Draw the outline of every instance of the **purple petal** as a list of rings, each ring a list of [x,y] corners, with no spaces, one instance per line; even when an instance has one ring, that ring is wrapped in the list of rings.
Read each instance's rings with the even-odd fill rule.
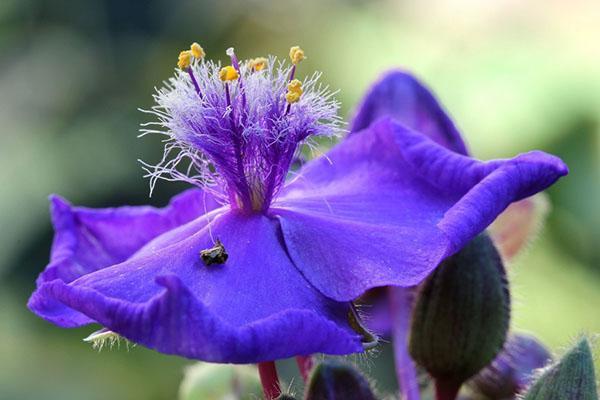
[[[300,172],[299,177],[285,188],[271,211],[279,217],[287,249],[294,263],[315,286],[326,295],[339,301],[353,300],[369,288],[388,285],[409,286],[418,284],[446,257],[452,254],[483,230],[512,202],[543,190],[568,172],[567,167],[556,157],[540,152],[530,152],[509,160],[482,162],[453,152],[437,144],[425,136],[388,119],[380,121],[359,134],[351,136],[323,157],[307,164]]]
[[[376,83],[372,87],[362,101],[354,118],[351,125],[351,132],[355,132],[366,128],[378,119],[384,117],[390,117],[409,128],[425,134],[438,143],[461,154],[468,154],[467,148],[454,124],[431,92],[411,74],[401,71],[395,70],[387,73]]]
[[[39,315],[61,326],[75,326],[95,321],[131,340],[162,352],[216,362],[250,363],[318,352],[341,354],[362,351],[360,337],[347,324],[348,303],[331,301],[311,286],[293,265],[281,245],[281,235],[277,221],[259,215],[251,216],[231,212],[222,215],[213,214],[214,220],[202,228],[201,222],[195,221],[159,237],[149,243],[126,262],[90,273],[70,283],[59,280],[43,283],[30,299],[29,307]],[[214,239],[221,239],[229,256],[225,264],[205,266],[198,255],[200,251],[213,246]],[[61,310],[46,307],[48,300],[61,302],[65,307]]]
[[[536,376],[536,371],[552,362],[552,356],[546,347],[533,336],[520,333],[513,333],[508,337],[503,349],[492,362],[469,381],[468,385],[477,392],[493,399],[511,399],[530,385]]]
[[[51,212],[55,233],[50,263],[38,279],[38,284],[55,279],[60,279],[69,282],[87,273],[122,262],[155,237],[167,231],[184,224],[219,206],[215,199],[209,194],[197,189],[191,189],[173,198],[166,208],[156,208],[148,206],[131,206],[103,209],[94,209],[71,206],[67,201],[56,195],[51,196]]]

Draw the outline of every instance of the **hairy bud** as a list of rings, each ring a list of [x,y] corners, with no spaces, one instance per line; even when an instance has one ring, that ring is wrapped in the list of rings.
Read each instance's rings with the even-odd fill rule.
[[[544,371],[522,399],[526,400],[597,400],[598,396],[595,377],[593,358],[588,341],[584,338],[564,355],[561,360]]]
[[[468,384],[474,392],[493,399],[500,399],[509,398],[523,391],[533,380],[534,371],[543,367],[551,360],[551,353],[535,337],[523,334],[511,334],[507,340],[504,348],[494,361],[476,375]]]
[[[364,377],[353,367],[347,364],[328,360],[321,363],[314,368],[308,383],[305,395],[305,400],[374,400],[376,399],[371,390],[368,380]]]
[[[500,257],[490,238],[485,234],[480,234],[469,243],[459,252],[443,261],[421,287],[417,296],[413,316],[409,344],[410,352],[414,359],[428,371],[436,381],[436,385],[446,387],[445,391],[458,390],[461,384],[488,364],[502,348],[508,328],[510,313],[509,309],[510,301],[505,271]]]

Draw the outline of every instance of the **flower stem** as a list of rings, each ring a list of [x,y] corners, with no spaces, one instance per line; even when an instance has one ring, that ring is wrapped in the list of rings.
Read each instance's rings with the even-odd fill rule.
[[[314,362],[312,356],[297,356],[296,359],[297,364],[301,375],[303,380],[305,383],[308,381],[310,373],[314,364]]]
[[[263,392],[266,400],[274,400],[281,395],[281,390],[277,373],[276,366],[274,361],[270,361],[268,362],[263,362],[258,364],[259,375],[263,389]]]
[[[461,385],[457,385],[456,383],[437,379],[435,381],[435,386],[436,400],[456,400]]]
[[[420,400],[420,393],[415,365],[408,351],[408,335],[410,327],[410,322],[412,306],[412,294],[409,288],[395,287],[390,286],[388,289],[388,299],[390,312],[392,323],[392,334],[395,364],[397,379],[400,391],[400,398],[408,400]]]

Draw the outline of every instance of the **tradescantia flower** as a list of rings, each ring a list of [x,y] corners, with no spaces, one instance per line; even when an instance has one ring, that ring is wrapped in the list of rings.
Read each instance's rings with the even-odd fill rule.
[[[165,353],[216,362],[249,363],[314,353],[344,354],[363,351],[362,335],[357,332],[351,301],[370,288],[387,285],[410,286],[418,284],[442,261],[484,229],[509,204],[546,188],[568,171],[559,158],[540,152],[525,153],[512,159],[482,162],[442,147],[418,130],[436,129],[426,114],[421,125],[408,126],[391,118],[360,117],[353,127],[364,131],[343,141],[327,154],[307,163],[288,181],[289,168],[300,145],[318,136],[332,136],[339,132],[338,105],[328,90],[318,84],[318,75],[299,81],[295,70],[305,55],[299,47],[292,48],[290,67],[272,57],[240,62],[230,49],[231,65],[224,67],[204,60],[204,51],[196,45],[179,56],[179,70],[155,96],[157,104],[151,111],[159,120],[147,129],[166,135],[165,158],[155,166],[144,164],[153,185],[156,179],[183,180],[198,187],[176,197],[166,208],[128,207],[97,210],[73,206],[57,196],[51,197],[53,222],[56,233],[49,265],[39,278],[28,306],[38,315],[64,328],[96,323],[135,342]],[[377,97],[382,104],[392,100],[384,93]]]

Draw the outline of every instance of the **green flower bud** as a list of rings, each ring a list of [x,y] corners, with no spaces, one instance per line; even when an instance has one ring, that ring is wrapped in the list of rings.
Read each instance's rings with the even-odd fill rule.
[[[371,390],[368,380],[364,377],[353,367],[347,364],[328,360],[321,363],[314,368],[308,383],[305,395],[305,400],[374,400],[376,399]]]
[[[595,376],[593,359],[588,340],[584,338],[570,350],[555,364],[544,370],[537,380],[527,392],[523,399],[526,400],[598,400],[598,396]]]
[[[248,400],[261,398],[262,392],[262,387],[256,369],[251,366],[220,364],[198,363],[186,368],[184,378],[179,389],[179,400],[194,400],[203,399],[226,400],[231,399]]]
[[[502,348],[508,330],[510,314],[510,299],[505,271],[500,257],[490,238],[485,234],[481,234],[470,242],[459,252],[443,261],[440,265],[421,286],[415,303],[409,342],[409,349],[413,358],[430,373],[439,389],[445,392],[457,391],[461,384],[491,362]]]

